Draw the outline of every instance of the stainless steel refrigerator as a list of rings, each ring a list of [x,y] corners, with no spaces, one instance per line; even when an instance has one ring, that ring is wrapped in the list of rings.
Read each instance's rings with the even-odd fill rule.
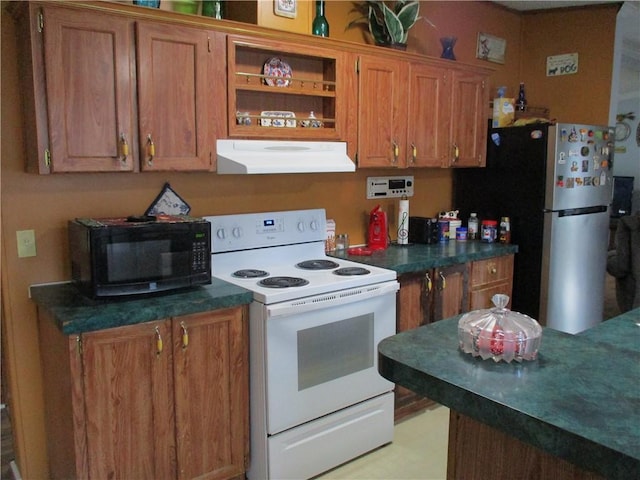
[[[466,220],[471,212],[477,212],[480,219],[497,219],[507,215],[511,222],[511,241],[519,246],[514,263],[514,285],[510,309],[529,315],[547,326],[570,333],[577,333],[602,321],[609,228],[609,208],[612,192],[613,130],[606,126],[561,123],[553,125],[537,124],[527,126],[489,129],[486,168],[456,169],[454,173],[453,206],[460,210],[460,217]]]

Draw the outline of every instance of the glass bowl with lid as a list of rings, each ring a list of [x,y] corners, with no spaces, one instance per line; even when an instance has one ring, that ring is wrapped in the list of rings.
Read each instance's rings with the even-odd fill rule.
[[[458,324],[458,334],[459,346],[462,351],[485,360],[491,358],[496,362],[503,361],[508,363],[514,360],[518,362],[536,360],[541,341],[542,329],[538,322],[527,315],[512,311],[506,308],[510,298],[503,294],[497,294],[492,297],[495,308],[471,311],[461,317]]]

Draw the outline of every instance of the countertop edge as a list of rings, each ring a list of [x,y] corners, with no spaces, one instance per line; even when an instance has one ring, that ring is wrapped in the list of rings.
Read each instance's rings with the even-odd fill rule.
[[[624,480],[631,478],[640,478],[640,461],[625,454],[594,442],[504,405],[426,373],[401,364],[380,354],[378,364],[381,375],[387,379],[466,416],[506,433],[524,442],[578,466],[609,478]],[[419,384],[407,378],[420,376]],[[535,432],[528,432],[526,426],[535,426]],[[554,438],[553,444],[549,445],[549,438]],[[618,461],[612,462],[611,457],[616,457]]]

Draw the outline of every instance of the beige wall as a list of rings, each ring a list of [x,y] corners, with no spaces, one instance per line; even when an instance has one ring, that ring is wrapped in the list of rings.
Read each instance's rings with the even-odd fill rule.
[[[19,464],[24,478],[44,478],[47,473],[43,413],[43,397],[37,338],[36,309],[27,296],[28,286],[35,283],[62,281],[69,278],[66,220],[80,216],[111,216],[143,213],[166,181],[191,204],[193,215],[326,207],[328,217],[336,220],[338,232],[349,233],[353,243],[363,243],[367,214],[377,203],[364,197],[366,176],[412,174],[416,179],[416,195],[411,200],[411,214],[429,216],[451,207],[451,172],[445,169],[379,170],[362,170],[352,174],[278,175],[272,176],[221,176],[203,173],[87,174],[68,174],[41,176],[24,173],[25,154],[22,141],[32,133],[23,129],[20,99],[21,86],[17,71],[17,46],[12,18],[3,11],[2,16],[1,150],[2,264],[2,324],[3,356],[6,361]],[[422,13],[436,23],[437,31],[425,24],[414,29],[409,40],[409,50],[433,56],[441,54],[438,39],[442,34],[459,36],[455,51],[459,61],[488,65],[474,56],[478,30],[505,38],[508,44],[505,65],[488,64],[496,69],[490,80],[490,89],[503,84],[514,90],[522,77],[529,84],[531,74],[530,102],[553,102],[553,110],[559,116],[578,111],[585,121],[606,121],[609,102],[610,69],[613,38],[591,38],[596,23],[594,15],[584,13],[558,14],[530,19],[485,2],[423,2]],[[587,25],[580,36],[582,42],[599,45],[597,50],[580,51],[580,65],[589,68],[592,56],[597,55],[598,75],[589,69],[589,94],[585,97],[573,95],[585,78],[574,76],[561,80],[569,85],[566,95],[552,96],[534,70],[527,68],[520,74],[520,65],[529,63],[529,52],[542,56],[558,53],[545,32],[545,22],[581,22],[584,14]],[[345,31],[340,25],[349,14],[352,2],[328,2],[327,12],[332,37],[362,42],[362,34],[356,30]],[[32,258],[18,259],[15,232],[24,229],[35,229],[38,255]],[[616,13],[610,9],[598,11],[595,17],[609,26]],[[396,202],[382,201],[387,211],[394,213]],[[555,40],[566,46],[573,32],[568,28],[565,38]],[[538,45],[550,46],[538,52]],[[576,110],[587,105],[591,110]]]

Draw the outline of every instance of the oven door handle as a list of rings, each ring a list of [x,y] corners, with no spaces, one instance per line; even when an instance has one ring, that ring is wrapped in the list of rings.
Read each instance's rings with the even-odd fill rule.
[[[343,290],[280,303],[266,306],[268,318],[279,317],[307,312],[324,308],[337,306],[361,301],[399,291],[399,283],[394,281],[378,284],[370,285]]]

